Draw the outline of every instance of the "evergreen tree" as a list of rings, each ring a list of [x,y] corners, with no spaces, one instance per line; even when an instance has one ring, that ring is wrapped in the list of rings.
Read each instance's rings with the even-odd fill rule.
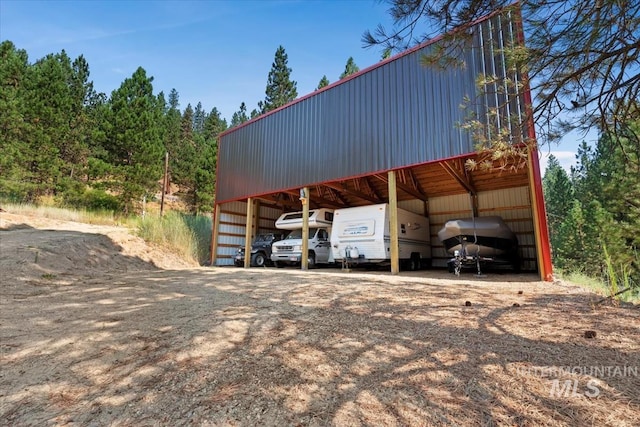
[[[165,126],[165,149],[169,156],[169,174],[171,183],[177,177],[179,178],[181,174],[179,162],[182,142],[182,115],[179,109],[179,94],[175,88],[169,92],[168,108],[164,116]]]
[[[342,79],[359,71],[360,71],[359,67],[355,64],[353,57],[349,57],[345,66],[345,68],[344,72],[340,75],[340,79]]]
[[[82,178],[86,180],[86,166],[90,155],[94,129],[96,125],[94,113],[96,108],[100,105],[102,96],[95,91],[93,84],[89,79],[90,74],[89,64],[82,55],[73,61],[71,78],[69,83],[72,101],[72,110],[70,120],[70,132],[61,152],[62,159],[70,165],[69,179]],[[82,174],[75,173],[77,167]]]
[[[194,126],[195,112],[189,103],[186,108],[182,116],[181,125],[181,131],[179,148],[176,153],[174,158],[175,168],[173,171],[173,179],[180,187],[180,193],[186,195],[192,195],[194,187],[194,179],[196,167],[197,147],[197,138],[205,138],[201,133],[199,134],[194,131]]]
[[[195,185],[193,199],[193,211],[200,213],[207,213],[211,211],[213,205],[215,186],[215,179],[218,135],[222,132],[227,129],[227,125],[226,120],[222,119],[218,110],[214,107],[208,116],[205,124],[206,132],[206,138],[204,142],[204,146],[199,149],[199,154],[197,160],[197,169],[195,175]]]
[[[194,132],[199,133],[204,132],[204,125],[206,117],[206,113],[203,108],[201,102],[198,102],[194,111],[193,116],[193,128]]]
[[[248,121],[246,105],[243,101],[240,106],[239,111],[233,114],[230,127],[234,127],[239,125],[247,121]]]
[[[215,191],[215,178],[217,158],[217,139],[207,139],[205,145],[197,160],[198,162],[195,177],[195,182],[193,200],[193,211],[197,213],[207,213],[212,211]]]
[[[69,84],[72,75],[70,59],[63,50],[60,54],[50,54],[36,62],[30,69],[26,83],[27,90],[26,97],[28,108],[25,114],[25,119],[33,124],[32,131],[27,137],[30,159],[27,178],[33,186],[27,198],[31,201],[36,201],[40,196],[53,195],[61,177],[71,173],[69,169],[72,165],[69,161],[73,156],[74,147],[70,146],[70,124],[73,120],[73,104]]]
[[[547,168],[543,180],[543,189],[545,200],[551,245],[554,250],[553,256],[555,264],[558,259],[558,254],[554,249],[560,247],[561,242],[559,235],[560,228],[562,224],[568,216],[570,211],[573,207],[574,195],[573,190],[573,186],[566,171],[560,165],[555,157],[552,154],[549,158]]]
[[[126,212],[131,212],[145,195],[156,193],[159,187],[159,181],[163,175],[164,157],[164,136],[161,129],[157,125],[162,122],[164,105],[153,94],[152,77],[147,77],[145,69],[139,67],[130,78],[125,79],[119,89],[113,91],[110,100],[105,145],[112,162],[117,168],[119,174],[118,191]]]
[[[625,269],[634,279],[637,285],[640,286],[640,140],[636,139],[634,135],[640,135],[640,112],[637,107],[629,109],[632,113],[624,123],[624,127],[620,128],[616,133],[605,133],[599,139],[596,147],[592,170],[595,176],[592,181],[598,181],[597,192],[597,199],[611,216],[609,221],[605,223],[603,232],[609,239],[605,242],[612,261],[617,269]]]
[[[319,82],[317,88],[316,86],[316,90],[318,90],[329,85],[330,83],[326,75],[323,75],[323,76]]]
[[[279,46],[275,54],[275,58],[268,76],[268,80],[266,90],[266,97],[264,103],[263,112],[267,112],[280,107],[294,100],[297,96],[296,82],[290,79],[292,70],[287,65],[288,61],[288,57],[283,47]]]
[[[221,114],[215,106],[208,115],[205,121],[205,135],[207,140],[213,139],[217,139],[219,134],[226,130],[228,126],[226,120],[221,118]]]
[[[31,148],[26,138],[32,131],[33,123],[24,119],[26,114],[26,93],[25,84],[29,71],[28,57],[26,51],[17,49],[10,41],[5,41],[0,44],[0,196],[20,201],[25,200],[31,188],[30,180],[27,175],[31,154]]]

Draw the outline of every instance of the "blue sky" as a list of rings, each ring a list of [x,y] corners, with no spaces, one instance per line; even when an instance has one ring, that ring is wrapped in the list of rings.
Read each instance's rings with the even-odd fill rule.
[[[10,40],[20,49],[27,50],[31,63],[49,53],[56,53],[64,49],[73,59],[81,54],[87,59],[96,90],[110,94],[141,65],[153,78],[154,91],[168,93],[173,87],[179,92],[181,108],[201,102],[207,112],[216,106],[228,121],[243,101],[251,111],[264,96],[268,76],[278,45],[284,46],[299,96],[312,92],[325,73],[331,82],[337,81],[350,55],[361,69],[378,61],[381,56],[380,48],[363,49],[360,38],[364,31],[389,22],[386,6],[372,0],[338,1],[134,1],[27,1],[1,0],[0,35],[3,40]]]
[[[50,53],[57,53],[64,49],[72,59],[83,54],[89,64],[95,89],[109,95],[141,65],[153,79],[154,92],[167,94],[174,88],[179,92],[181,109],[200,102],[207,113],[215,106],[228,121],[243,101],[250,112],[264,96],[267,80],[276,50],[281,44],[285,49],[299,96],[312,92],[324,74],[334,83],[343,71],[348,58],[352,56],[361,70],[381,59],[381,48],[363,49],[361,39],[364,30],[374,30],[379,23],[389,28],[391,22],[386,5],[374,0],[284,1],[215,0],[203,1],[54,1],[0,0],[0,40],[11,40],[17,48],[26,50],[31,63]],[[576,144],[571,137],[559,147],[549,147],[567,168],[573,161]],[[540,166],[547,166],[544,157]]]

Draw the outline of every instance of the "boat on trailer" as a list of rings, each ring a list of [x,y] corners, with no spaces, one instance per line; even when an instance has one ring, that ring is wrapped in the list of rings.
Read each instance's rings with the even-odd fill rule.
[[[500,216],[488,216],[486,217],[476,217],[461,219],[453,219],[446,222],[442,229],[438,232],[438,236],[445,248],[453,257],[448,263],[449,271],[458,273],[462,267],[477,265],[479,270],[480,263],[509,264],[515,269],[519,269],[518,241],[516,236]]]

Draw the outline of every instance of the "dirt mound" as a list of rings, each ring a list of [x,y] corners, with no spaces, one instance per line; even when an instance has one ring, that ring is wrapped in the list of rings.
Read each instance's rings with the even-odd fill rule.
[[[40,278],[64,280],[64,276],[93,277],[102,274],[121,272],[182,268],[196,266],[163,249],[149,244],[124,227],[94,225],[36,217],[2,213],[0,220],[0,267],[5,277],[20,280],[27,280]]]

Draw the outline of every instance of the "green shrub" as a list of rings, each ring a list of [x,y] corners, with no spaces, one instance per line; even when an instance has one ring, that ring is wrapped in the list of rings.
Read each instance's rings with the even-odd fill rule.
[[[117,197],[110,194],[100,189],[91,189],[72,187],[74,188],[69,187],[63,194],[62,201],[62,205],[68,207],[80,209],[84,209],[94,211],[105,211],[118,212],[122,210],[122,205]]]

